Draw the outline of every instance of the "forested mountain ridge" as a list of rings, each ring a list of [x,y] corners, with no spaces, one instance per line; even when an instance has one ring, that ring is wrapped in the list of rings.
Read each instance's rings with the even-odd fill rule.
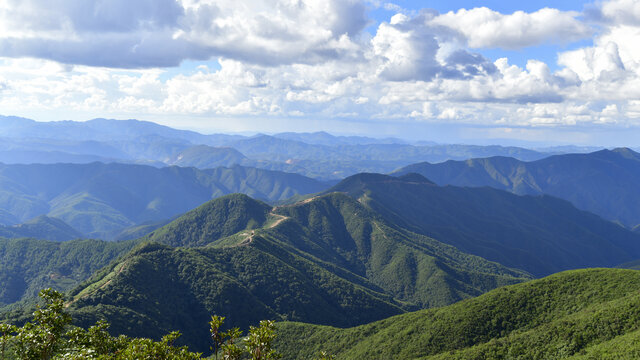
[[[589,269],[563,272],[541,279],[497,289],[475,298],[437,309],[431,309],[400,315],[362,326],[346,329],[297,323],[279,323],[276,347],[283,353],[285,359],[297,359],[308,358],[322,351],[335,355],[337,359],[507,359],[512,358],[535,359],[609,359],[636,358],[640,353],[637,342],[640,337],[640,316],[636,308],[640,305],[640,272],[632,270],[606,269]]]
[[[176,329],[184,331],[186,341],[197,349],[207,349],[207,314],[226,314],[230,326],[246,326],[264,318],[285,319],[343,326],[362,324],[414,309],[447,304],[477,295],[496,287],[528,280],[528,274],[460,252],[452,247],[392,225],[348,196],[331,194],[293,205],[274,208],[241,194],[234,194],[210,201],[151,234],[145,239],[151,242],[123,257],[74,290],[70,310],[80,324],[89,324],[103,316],[112,323],[114,331],[139,336],[155,336]],[[183,246],[174,248],[160,243]]]
[[[362,202],[386,218],[390,222],[454,246],[462,251],[495,261],[509,267],[522,269],[540,277],[563,270],[599,266],[613,266],[640,258],[640,238],[637,234],[587,212],[579,210],[567,201],[549,196],[518,196],[508,192],[487,187],[479,188],[448,186],[439,186],[417,174],[408,174],[399,178],[380,174],[359,174],[345,179],[326,192],[343,192]]]
[[[408,166],[396,171],[393,175],[400,175],[408,173],[419,173],[440,185],[473,186],[487,186],[510,191],[517,194],[548,194],[570,201],[578,208],[589,211],[609,220],[619,222],[630,228],[640,224],[640,186],[640,154],[628,148],[618,148],[611,150],[602,150],[587,154],[569,154],[552,156],[539,160],[527,162],[505,157],[476,158],[463,161],[449,161],[437,164],[421,163]]]
[[[299,175],[237,166],[204,170],[176,167],[160,168],[138,165],[91,163],[92,164],[0,165],[0,205],[7,214],[2,218],[24,222],[42,214],[61,219],[88,237],[111,238],[127,227],[149,221],[161,221],[185,212],[213,198],[235,192],[244,192],[254,197],[269,201],[282,200],[297,194],[315,193],[326,188],[326,184]]]

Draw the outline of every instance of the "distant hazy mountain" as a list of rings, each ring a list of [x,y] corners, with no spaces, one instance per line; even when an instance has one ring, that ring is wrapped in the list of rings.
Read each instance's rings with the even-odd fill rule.
[[[382,139],[354,136],[334,136],[325,132],[309,133],[283,133],[272,136],[260,135],[250,137],[219,134],[205,135],[190,131],[178,130],[145,121],[96,119],[83,122],[64,121],[54,122],[36,122],[31,120],[12,117],[0,117],[0,162],[11,163],[50,163],[65,162],[82,163],[94,161],[136,163],[158,166],[162,164],[210,168],[218,166],[230,166],[235,164],[296,173],[321,179],[338,179],[360,172],[391,172],[403,166],[422,161],[437,162],[453,159],[466,159],[471,157],[500,156],[510,156],[524,160],[532,160],[546,157],[546,153],[514,147],[461,145],[439,145],[428,142],[419,142],[412,144],[393,138]],[[234,148],[240,153],[231,153]]]
[[[58,153],[62,158],[58,162],[65,162],[71,155],[100,157],[91,161],[108,159],[112,160],[163,161],[168,160],[177,153],[197,144],[214,145],[232,141],[243,137],[228,135],[203,135],[192,131],[178,130],[150,122],[134,120],[118,120],[96,119],[83,122],[68,121],[38,122],[27,119],[0,116],[0,136],[11,140],[12,145],[7,154],[29,151],[36,151],[42,154],[48,152]],[[1,150],[9,145],[0,146]],[[33,164],[39,161],[28,161]],[[48,158],[48,162],[54,162]]]
[[[375,138],[360,136],[335,136],[326,132],[300,133],[287,132],[283,133],[279,133],[272,136],[282,139],[303,142],[309,144],[333,146],[342,145],[355,145],[378,144],[407,144],[407,141],[394,138]]]
[[[201,169],[209,169],[219,167],[230,167],[237,165],[277,171],[282,171],[292,173],[296,173],[308,176],[314,176],[323,177],[324,174],[315,174],[304,168],[291,163],[266,160],[256,160],[248,158],[238,151],[233,148],[227,147],[214,147],[203,145],[197,145],[188,148],[180,152],[166,162],[170,165],[174,165],[186,167],[195,167]]]
[[[41,215],[25,223],[11,226],[0,226],[0,237],[9,238],[32,238],[56,241],[65,241],[82,238],[84,234],[82,234],[67,224],[62,220]]]
[[[329,190],[344,192],[366,204],[396,224],[454,246],[461,250],[507,266],[525,270],[537,276],[542,276],[563,270],[588,267],[611,266],[640,258],[640,236],[593,214],[576,209],[570,202],[549,196],[520,196],[487,187],[478,188],[449,186],[439,187],[418,174],[409,174],[399,178],[377,174],[360,174],[348,178]]]
[[[200,351],[208,348],[207,318],[209,314],[225,314],[229,326],[246,327],[264,318],[296,320],[338,326],[365,323],[413,309],[447,304],[482,293],[495,287],[527,280],[528,275],[462,252],[429,238],[413,233],[389,223],[351,198],[342,194],[331,194],[290,206],[274,208],[244,195],[234,194],[210,201],[149,235],[145,240],[153,242],[135,250],[72,292],[74,300],[70,309],[81,324],[89,323],[100,317],[107,317],[116,332],[156,337],[170,329],[183,331],[185,341]],[[182,246],[174,249],[159,243]]]
[[[640,271],[609,269],[588,269],[564,272],[542,279],[497,289],[481,296],[445,307],[409,313],[354,328],[342,329],[298,323],[279,323],[275,347],[289,360],[312,358],[323,351],[340,359],[432,359],[437,360],[500,359],[634,359],[639,357],[640,328],[636,308],[640,302]]]
[[[235,165],[244,165],[251,160],[238,151],[232,148],[226,147],[213,147],[205,145],[198,145],[196,146],[190,147],[178,153],[167,161],[169,165],[184,166],[190,166],[202,169],[208,169],[222,166],[227,167]]]
[[[517,194],[550,194],[571,201],[576,207],[592,212],[610,220],[617,221],[630,228],[640,224],[640,158],[640,154],[626,148],[620,148],[613,150],[603,150],[587,154],[571,154],[554,156],[531,162],[524,162],[511,158],[498,157],[475,159],[464,161],[450,161],[438,164],[421,163],[408,166],[393,174],[400,175],[413,172],[421,174],[441,185],[474,186],[488,186],[513,192]]]
[[[361,172],[378,172],[383,173],[390,172],[413,162],[422,161],[438,162],[453,159],[465,159],[476,156],[490,156],[495,155],[512,156],[526,160],[539,159],[548,155],[546,154],[521,148],[494,146],[452,145],[417,146],[406,144],[383,144],[349,145],[336,144],[332,146],[309,143],[264,135],[232,142],[230,145],[251,159],[266,159],[298,166],[306,170],[305,175],[322,178],[340,178]]]
[[[121,120],[95,119],[83,122],[71,121],[38,122],[28,119],[13,117],[0,116],[0,137],[23,138],[62,139],[76,141],[81,140],[86,141],[125,140],[155,137],[180,140],[187,143],[213,144],[217,142],[231,141],[242,137],[230,135],[203,135],[196,132],[176,129],[150,122],[135,120]]]
[[[272,136],[263,135],[233,142],[232,146],[248,157],[284,161],[291,159],[312,159],[332,161],[363,161],[402,162],[413,161],[417,159],[423,159],[434,162],[452,159],[466,159],[474,155],[484,154],[483,156],[499,155],[510,156],[527,160],[543,158],[548,155],[536,151],[513,147],[491,146],[457,145],[416,146],[405,144],[393,144],[339,145],[331,146],[307,143],[300,141],[289,140]]]
[[[2,217],[23,222],[39,215],[47,215],[58,218],[90,237],[111,238],[125,228],[148,221],[158,221],[171,218],[213,198],[234,192],[242,192],[263,200],[272,201],[281,200],[299,194],[315,193],[323,190],[327,187],[318,181],[298,175],[238,166],[205,170],[190,168],[171,167],[158,169],[150,166],[93,163],[89,164],[17,165],[0,165],[0,207],[8,214]]]

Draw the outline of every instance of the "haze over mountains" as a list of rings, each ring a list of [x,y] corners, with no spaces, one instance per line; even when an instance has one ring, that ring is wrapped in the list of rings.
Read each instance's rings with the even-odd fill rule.
[[[327,185],[316,180],[299,175],[238,166],[203,170],[192,168],[171,167],[159,168],[143,165],[91,163],[90,164],[0,165],[0,206],[4,210],[2,219],[6,226],[24,222],[41,215],[55,216],[86,236],[109,239],[113,238],[125,228],[146,222],[166,220],[185,212],[213,198],[236,192],[242,192],[263,200],[272,201],[282,200],[295,195],[313,193],[326,189]]]
[[[377,139],[364,137],[336,136],[325,133],[258,135],[252,137],[222,134],[204,135],[192,131],[178,130],[145,121],[96,119],[84,122],[65,121],[51,122],[38,122],[23,118],[0,116],[0,163],[51,163],[62,162],[85,163],[93,161],[139,163],[161,166],[171,165],[194,166],[204,169],[236,164],[297,173],[322,179],[338,179],[360,172],[390,172],[406,165],[421,161],[437,162],[452,159],[466,159],[472,157],[497,156],[512,156],[526,161],[546,157],[546,153],[515,147],[460,145],[443,145],[426,142],[411,144],[399,139]]]

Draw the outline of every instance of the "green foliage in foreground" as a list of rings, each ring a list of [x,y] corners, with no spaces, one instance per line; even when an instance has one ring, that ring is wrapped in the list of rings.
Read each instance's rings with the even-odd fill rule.
[[[188,351],[187,347],[177,347],[173,345],[181,333],[173,331],[158,341],[141,338],[131,338],[121,335],[113,338],[107,331],[108,323],[100,321],[86,330],[71,326],[71,317],[64,309],[64,299],[62,294],[52,289],[45,289],[40,292],[40,296],[44,301],[44,305],[39,305],[33,316],[33,320],[25,324],[21,327],[0,323],[0,359],[41,360],[58,359],[82,359],[123,360],[127,359],[182,360],[200,359],[202,354]],[[237,360],[248,358],[255,360],[275,360],[281,357],[271,345],[276,337],[274,321],[262,320],[259,326],[251,326],[246,337],[241,338],[242,333],[236,328],[223,333],[219,332],[225,317],[213,316],[210,325],[215,359]]]
[[[366,325],[345,329],[296,323],[283,323],[278,326],[279,337],[276,346],[283,354],[285,359],[307,359],[322,349],[336,355],[336,359],[563,359],[567,358],[588,359],[635,359],[640,351],[640,272],[632,270],[608,269],[589,269],[564,272],[542,279],[497,289],[473,299],[466,300],[446,307],[404,314]]]

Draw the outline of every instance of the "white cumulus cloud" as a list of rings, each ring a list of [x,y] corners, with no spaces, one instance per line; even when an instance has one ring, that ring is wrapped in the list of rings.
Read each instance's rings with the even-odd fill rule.
[[[572,11],[566,12],[548,8],[544,8],[532,13],[518,11],[511,14],[503,14],[485,7],[469,9],[464,9],[440,15],[434,18],[431,23],[456,30],[462,34],[471,48],[495,48],[516,49],[548,43],[566,43],[591,36],[593,30],[576,17],[580,14]]]

